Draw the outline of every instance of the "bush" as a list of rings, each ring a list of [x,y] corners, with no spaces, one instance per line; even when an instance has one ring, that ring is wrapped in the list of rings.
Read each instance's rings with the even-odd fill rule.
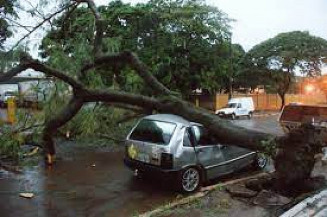
[[[7,128],[9,127],[3,127],[2,130],[2,134],[0,138],[0,145],[1,143],[0,150],[0,154],[2,158],[10,158],[18,161],[21,156],[21,149],[20,147],[21,145],[24,141],[23,137],[21,135],[12,133],[10,129]]]
[[[68,131],[72,137],[73,135],[75,138],[82,139],[91,137],[95,138],[99,138],[103,135],[107,135],[111,137],[115,140],[123,140],[136,121],[135,119],[125,122],[121,124],[116,123],[123,118],[127,113],[120,109],[108,107],[103,104],[99,103],[93,103],[82,106],[83,107],[77,115],[63,127],[59,130],[64,134]]]

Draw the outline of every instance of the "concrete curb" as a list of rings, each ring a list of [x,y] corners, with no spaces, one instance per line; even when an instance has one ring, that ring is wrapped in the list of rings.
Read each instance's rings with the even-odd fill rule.
[[[254,113],[253,116],[254,117],[266,117],[273,116],[277,116],[281,113],[272,113],[262,114],[258,114]]]
[[[173,202],[166,205],[160,207],[151,211],[146,212],[142,214],[138,215],[138,217],[150,217],[157,214],[161,213],[169,209],[195,201],[197,199],[201,198],[205,196],[212,191],[213,191],[222,187],[239,183],[247,180],[261,177],[266,175],[268,173],[262,172],[257,174],[242,178],[234,180],[227,181],[222,183],[219,183],[214,185],[201,188],[200,192],[198,192],[190,196],[179,199]]]
[[[312,196],[306,199],[305,199],[281,215],[280,217],[300,217],[304,216],[317,217],[322,217],[327,216],[327,190],[324,190],[319,193]]]

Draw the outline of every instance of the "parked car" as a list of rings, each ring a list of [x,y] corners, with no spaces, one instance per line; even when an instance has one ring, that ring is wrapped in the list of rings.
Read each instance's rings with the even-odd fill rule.
[[[221,144],[217,144],[206,128],[200,124],[191,122],[182,118],[182,117],[169,114],[158,114],[143,117],[131,131],[126,138],[126,154],[124,160],[125,165],[137,173],[147,173],[154,175],[168,176],[175,180],[178,189],[187,192],[194,192],[206,181],[228,174],[252,164],[260,168],[264,168],[267,162],[267,160],[265,156],[243,148],[235,146],[226,146]]]
[[[221,117],[230,117],[234,120],[236,118],[240,116],[246,116],[250,118],[252,117],[254,110],[254,105],[252,97],[241,97],[239,98],[234,98],[230,99],[225,107],[221,109],[215,111],[215,114],[219,115]]]
[[[300,126],[302,124],[306,123],[310,123],[316,126],[317,127],[321,127],[327,129],[327,106],[325,105],[308,105],[296,103],[290,103],[292,104],[285,105],[283,108],[279,118],[279,122],[282,127],[284,132],[286,133],[290,131],[290,130]]]

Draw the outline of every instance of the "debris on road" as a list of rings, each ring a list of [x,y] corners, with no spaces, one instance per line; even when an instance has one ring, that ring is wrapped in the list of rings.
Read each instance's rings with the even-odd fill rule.
[[[262,190],[258,195],[253,201],[253,204],[257,205],[274,206],[281,206],[290,203],[292,200],[289,198],[285,197],[273,192],[265,190]]]
[[[38,153],[39,149],[39,147],[35,147],[32,151],[27,153],[23,154],[23,156],[28,157],[28,156],[32,156]]]
[[[30,199],[34,197],[34,194],[32,193],[20,193],[19,196],[25,198]]]
[[[235,185],[228,186],[226,187],[226,191],[234,197],[251,198],[257,196],[258,192],[256,191],[251,190],[247,188],[243,185],[239,184],[235,184]]]

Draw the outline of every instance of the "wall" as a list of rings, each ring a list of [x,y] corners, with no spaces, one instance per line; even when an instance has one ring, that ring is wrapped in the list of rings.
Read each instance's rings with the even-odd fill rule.
[[[234,95],[233,98],[240,97],[252,97],[255,107],[256,110],[276,110],[280,109],[281,105],[281,101],[280,97],[276,94],[256,94],[254,95]],[[313,105],[314,104],[325,104],[327,103],[326,99],[326,95],[322,94],[309,95],[293,94],[287,94],[285,98],[286,104],[296,102]],[[215,109],[219,109],[226,105],[228,101],[228,97],[227,93],[222,95],[218,94],[216,96],[215,102],[211,102],[215,105]],[[201,101],[199,104],[200,104],[201,107]]]

